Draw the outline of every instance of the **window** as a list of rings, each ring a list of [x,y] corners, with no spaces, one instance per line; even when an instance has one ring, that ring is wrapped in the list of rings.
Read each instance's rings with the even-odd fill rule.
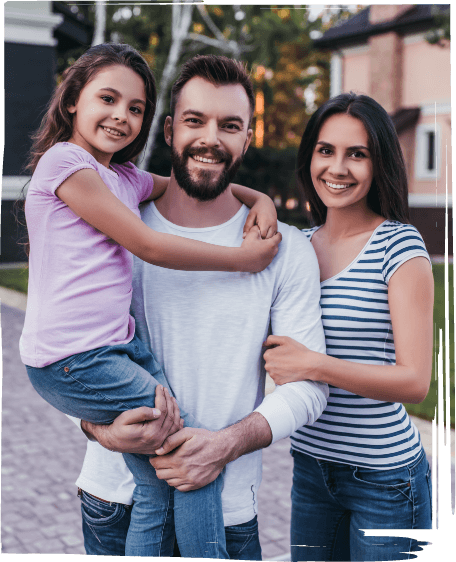
[[[415,170],[416,179],[427,180],[439,179],[440,173],[440,125],[433,123],[418,125],[416,132]]]

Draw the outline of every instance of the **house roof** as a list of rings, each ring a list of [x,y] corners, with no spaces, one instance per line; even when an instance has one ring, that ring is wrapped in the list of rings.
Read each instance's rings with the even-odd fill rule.
[[[434,24],[434,16],[433,9],[436,8],[444,12],[449,11],[451,5],[418,4],[412,6],[409,10],[392,20],[374,24],[369,23],[370,5],[355,15],[342,23],[331,28],[324,33],[322,37],[314,41],[314,46],[321,49],[334,48],[367,42],[369,36],[395,31],[401,34],[408,33],[415,33],[428,30]]]

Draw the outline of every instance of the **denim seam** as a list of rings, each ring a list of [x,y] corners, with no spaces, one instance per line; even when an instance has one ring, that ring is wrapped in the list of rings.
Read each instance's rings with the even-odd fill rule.
[[[347,515],[347,513],[350,517],[350,511],[346,510],[342,515],[339,520],[335,528],[335,531],[333,535],[331,550],[331,560],[333,559],[336,542],[336,538],[338,534],[339,529],[344,519]]]
[[[113,400],[102,394],[98,391],[93,389],[89,386],[88,386],[76,378],[72,376],[71,372],[65,372],[65,375],[73,380],[73,382],[77,383],[92,394],[94,394],[98,396],[104,400],[105,401],[111,404],[120,404],[123,408],[128,409],[126,410],[131,409],[128,405],[123,403],[123,402],[117,400]]]
[[[168,501],[165,512],[164,523],[162,526],[161,531],[160,541],[159,548],[159,556],[162,556],[162,548],[165,530],[168,513],[170,508],[171,496],[171,491],[170,493],[171,488],[169,488],[168,499]]]

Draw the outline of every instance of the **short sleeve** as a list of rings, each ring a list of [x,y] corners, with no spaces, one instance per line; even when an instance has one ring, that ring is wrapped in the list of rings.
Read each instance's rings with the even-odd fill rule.
[[[385,283],[388,284],[390,279],[393,274],[402,264],[415,257],[423,256],[431,263],[430,258],[425,246],[423,239],[415,227],[411,225],[401,224],[392,234],[388,239],[386,244],[384,257],[383,261],[382,272]]]
[[[133,163],[129,162],[122,165],[126,174],[128,175],[131,182],[135,185],[139,198],[139,202],[142,202],[149,198],[152,193],[154,185],[153,177],[151,173],[143,170],[138,169]]]
[[[48,193],[54,194],[57,188],[69,177],[76,172],[82,169],[92,169],[96,171],[98,167],[95,159],[86,151],[80,147],[71,143],[58,143],[49,149],[40,159],[34,174],[35,185],[39,185],[41,190]]]

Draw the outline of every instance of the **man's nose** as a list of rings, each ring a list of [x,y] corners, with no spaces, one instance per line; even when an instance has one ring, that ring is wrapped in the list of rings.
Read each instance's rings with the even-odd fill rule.
[[[219,131],[218,124],[214,122],[208,122],[203,129],[201,139],[201,143],[205,146],[218,146],[220,143],[219,134],[218,136]]]

